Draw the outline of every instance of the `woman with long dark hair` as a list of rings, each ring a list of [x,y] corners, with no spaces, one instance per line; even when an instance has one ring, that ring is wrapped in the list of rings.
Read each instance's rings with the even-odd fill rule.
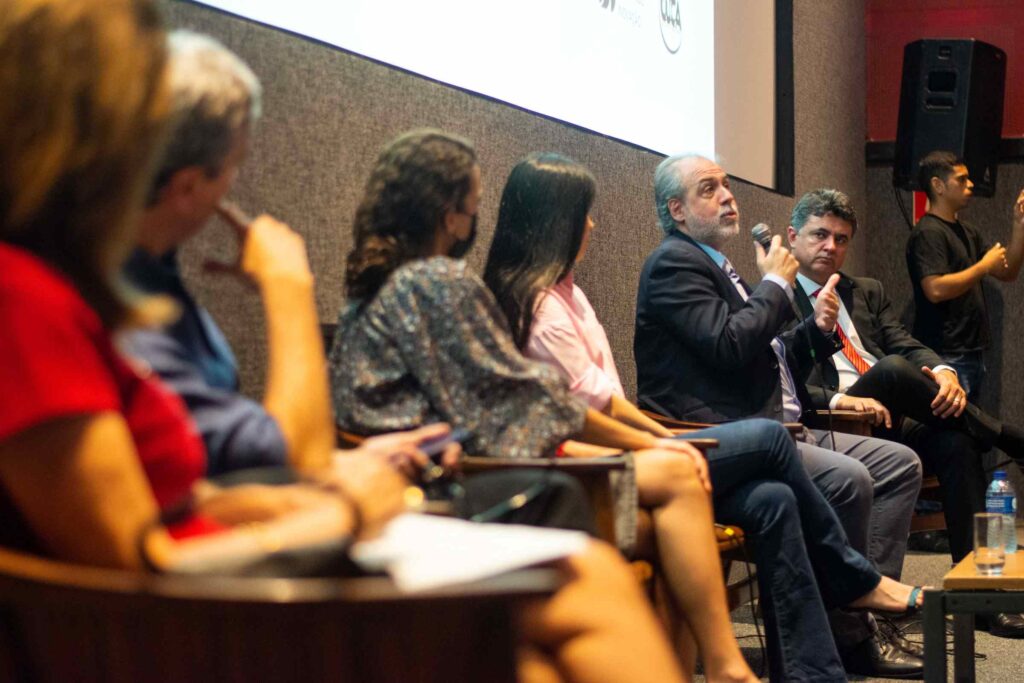
[[[821,679],[844,679],[843,669],[830,634],[823,604],[855,604],[898,610],[917,600],[917,591],[878,574],[848,543],[836,516],[804,470],[792,442],[779,424],[766,420],[749,420],[691,433],[686,438],[717,438],[721,446],[708,454],[715,512],[719,521],[740,526],[753,535],[762,599],[771,644],[773,680],[806,677]],[[567,379],[572,393],[595,409],[660,437],[667,431],[626,400],[607,337],[589,302],[572,275],[585,255],[595,224],[590,215],[595,195],[595,180],[586,168],[563,155],[532,154],[513,168],[505,185],[484,277],[507,318],[517,345],[527,356],[551,364]],[[703,653],[710,636],[700,623],[689,622]],[[830,571],[813,571],[827,561]]]

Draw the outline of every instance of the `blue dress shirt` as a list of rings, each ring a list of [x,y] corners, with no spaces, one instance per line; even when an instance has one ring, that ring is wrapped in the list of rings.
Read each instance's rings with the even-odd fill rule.
[[[169,296],[181,307],[181,318],[163,329],[135,330],[125,336],[123,346],[126,352],[148,364],[185,402],[205,442],[208,460],[207,474],[216,474],[252,467],[284,465],[287,460],[287,449],[280,427],[260,404],[240,394],[236,360],[223,334],[207,311],[198,305],[182,282],[175,251],[157,258],[137,248],[126,265],[125,273],[129,281],[145,293]]]

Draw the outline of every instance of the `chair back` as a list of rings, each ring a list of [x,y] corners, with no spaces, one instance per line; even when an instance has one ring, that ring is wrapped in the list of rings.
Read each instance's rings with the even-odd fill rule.
[[[417,596],[402,595],[388,579],[264,579],[165,577],[65,564],[0,549],[0,680],[34,682],[93,681],[106,683],[208,681],[220,683],[266,680],[280,681],[437,682],[459,680],[514,681],[516,672],[511,611],[517,601],[551,593],[559,581],[552,571],[538,570],[509,574],[489,581]]]

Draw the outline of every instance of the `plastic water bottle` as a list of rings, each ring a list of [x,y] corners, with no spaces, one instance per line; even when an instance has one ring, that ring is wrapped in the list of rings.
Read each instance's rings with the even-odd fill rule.
[[[986,512],[1003,514],[1006,518],[1004,522],[1006,536],[1005,553],[1012,553],[1017,551],[1016,519],[1017,501],[1014,489],[1009,481],[1005,470],[995,470],[993,479],[986,492],[985,503]]]

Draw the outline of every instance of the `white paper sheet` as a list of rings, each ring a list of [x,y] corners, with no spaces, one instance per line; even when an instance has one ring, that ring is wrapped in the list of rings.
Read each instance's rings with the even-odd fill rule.
[[[588,541],[587,535],[580,532],[512,525],[478,524],[455,519],[416,514],[405,514],[390,522],[381,538],[355,544],[351,550],[352,558],[365,569],[375,571],[386,570],[401,590],[412,592],[481,579],[534,564],[563,558],[582,550]]]

